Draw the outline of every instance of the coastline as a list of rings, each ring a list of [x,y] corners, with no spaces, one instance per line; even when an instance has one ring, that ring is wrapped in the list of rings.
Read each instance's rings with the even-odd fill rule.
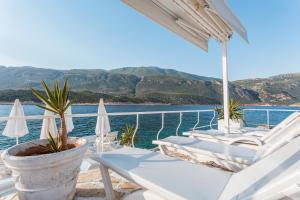
[[[172,105],[174,104],[160,103],[150,103],[152,102],[146,103],[139,103],[123,102],[108,102],[104,104],[107,105],[150,105],[148,106],[157,105]],[[83,105],[90,106],[99,105],[99,103],[73,103],[73,105]],[[22,102],[23,105],[35,105],[39,103],[31,102]],[[13,102],[0,102],[0,105],[12,105],[15,103]],[[184,105],[192,105],[190,104],[181,104]]]
[[[103,103],[106,105],[150,105],[148,106],[157,105],[171,105],[173,104],[157,103],[138,103],[122,102],[109,102],[107,103]],[[99,103],[73,103],[73,105],[88,105],[86,106],[95,105],[99,105]]]
[[[175,105],[179,106],[196,105],[204,105],[219,106],[223,106],[220,104],[179,104],[163,103],[149,102],[141,103],[123,102],[108,102],[104,104],[106,105],[110,105],[115,106],[121,105],[119,106],[138,105],[152,106],[161,105],[168,106]],[[270,106],[274,107],[281,106],[296,107],[300,107],[300,103],[288,104],[273,104],[263,103],[261,104],[255,103],[251,104],[240,104],[243,106]],[[72,104],[78,106],[96,106],[100,103],[76,103],[76,102]],[[23,105],[35,105],[39,103],[28,101],[22,102]],[[0,105],[12,105],[15,103],[13,102],[0,102]]]
[[[289,105],[295,107],[300,107],[300,103],[295,103],[293,104]]]

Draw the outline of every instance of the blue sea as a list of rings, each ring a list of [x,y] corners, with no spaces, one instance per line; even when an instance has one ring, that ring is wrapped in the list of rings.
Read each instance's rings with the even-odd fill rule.
[[[195,110],[202,110],[213,109],[217,106],[197,105],[107,105],[106,108],[108,113],[121,112],[135,112],[158,111],[172,111]],[[161,115],[157,114],[151,115],[141,115],[139,127],[137,134],[137,139],[136,146],[143,148],[151,148],[155,147],[151,143],[152,140],[156,139],[157,133],[161,127]],[[80,137],[95,134],[96,117],[87,117],[83,118],[73,118],[75,129],[68,135]],[[245,111],[245,121],[247,126],[254,127],[260,124],[267,124],[267,113],[264,111]],[[161,133],[160,138],[176,134],[176,129],[179,122],[179,113],[173,113],[171,114],[166,114],[164,128]],[[110,120],[112,131],[118,131],[120,135],[125,124],[135,124],[136,116],[110,116]],[[42,120],[27,120],[27,123],[30,133],[24,136],[19,139],[20,142],[25,142],[30,140],[39,138],[42,122]],[[178,132],[180,134],[185,131],[189,130],[194,127],[197,121],[197,113],[184,113],[182,117],[182,123]],[[97,113],[98,105],[72,105],[72,114]],[[289,112],[282,112],[270,112],[270,125],[276,125],[291,113]],[[34,105],[23,105],[25,113],[25,115],[42,115],[44,111]],[[278,110],[283,109],[291,110],[300,109],[296,107],[280,106],[246,106],[245,109],[274,109]],[[16,142],[15,138],[10,138],[0,135],[0,145],[0,149],[5,149],[15,144]],[[212,111],[205,113],[200,113],[200,122],[198,126],[208,125],[213,115]],[[12,105],[0,105],[0,116],[8,116],[11,109]],[[0,122],[0,134],[1,134],[5,126],[6,122]],[[208,129],[209,127],[203,128]]]

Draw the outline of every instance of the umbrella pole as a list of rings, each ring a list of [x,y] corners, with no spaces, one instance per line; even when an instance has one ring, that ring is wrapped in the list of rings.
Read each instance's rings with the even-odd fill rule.
[[[103,128],[104,124],[104,116],[101,116],[101,152],[104,152],[104,126]]]
[[[16,140],[16,144],[19,144],[19,139],[17,135]]]
[[[229,99],[228,82],[228,71],[227,54],[227,41],[223,41],[222,44],[222,59],[223,77],[223,99],[224,117],[224,121],[226,132],[225,136],[226,135],[227,137],[230,131],[229,114]]]

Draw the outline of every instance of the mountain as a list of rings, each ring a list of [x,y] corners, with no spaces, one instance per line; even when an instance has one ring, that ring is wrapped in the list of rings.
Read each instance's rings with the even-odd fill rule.
[[[124,67],[126,68],[121,68],[110,70],[111,73],[123,74],[127,74],[134,75],[139,77],[148,76],[165,76],[169,77],[182,78],[192,80],[204,80],[208,81],[213,80],[220,80],[215,78],[209,77],[200,76],[183,72],[177,71],[173,69],[163,69],[156,67]]]
[[[156,67],[129,67],[110,70],[94,69],[87,69],[59,70],[29,67],[10,67],[0,66],[0,90],[7,91],[1,95],[7,94],[12,95],[12,90],[25,91],[33,87],[41,90],[40,81],[44,80],[48,83],[52,83],[54,79],[60,82],[67,78],[70,83],[72,91],[79,93],[90,92],[91,98],[101,94],[110,95],[110,97],[121,97],[122,101],[128,97],[128,101],[147,102],[156,102],[178,104],[189,103],[214,104],[218,104],[222,102],[222,80],[210,77],[206,77],[185,73],[170,69],[163,69]],[[260,103],[259,95],[256,91],[237,84],[230,84],[230,90],[231,96],[244,103]]]
[[[5,67],[1,66],[0,69],[0,90],[10,89],[19,90],[24,90],[29,89],[33,87],[40,89],[40,81],[43,80],[48,83],[52,83],[54,79],[60,82],[67,78],[71,82],[72,90],[79,91],[84,91],[86,90],[95,92],[99,92],[110,94],[130,95],[134,94],[136,84],[141,80],[137,76],[124,74],[109,73],[108,71],[95,69],[87,70],[58,70],[38,68],[28,67]]]
[[[280,104],[292,104],[300,102],[300,73],[292,73],[290,74],[285,74],[274,76],[268,78],[254,79],[250,79],[234,81],[233,83],[239,86],[256,92],[259,94],[259,98],[263,103]]]
[[[144,101],[146,100],[133,97],[121,96],[116,96],[100,93],[96,93],[88,91],[83,91],[77,92],[71,91],[70,94],[70,98],[73,102],[80,103],[98,103],[100,98],[104,98],[106,102],[122,102],[141,103],[146,102]],[[13,102],[14,100],[18,98],[19,99],[23,102],[40,102],[38,98],[30,91],[32,90],[0,90],[0,102]]]

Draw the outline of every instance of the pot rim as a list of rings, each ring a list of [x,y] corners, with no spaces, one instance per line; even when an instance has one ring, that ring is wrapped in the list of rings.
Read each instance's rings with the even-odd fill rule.
[[[86,139],[84,138],[77,138],[71,137],[70,136],[69,141],[81,141],[80,144],[81,142],[80,146],[74,148],[59,152],[44,154],[40,155],[24,156],[19,156],[11,155],[9,152],[18,147],[22,145],[25,145],[30,143],[34,143],[38,144],[39,143],[48,140],[46,139],[40,139],[34,140],[19,144],[13,146],[7,149],[2,152],[1,157],[4,161],[5,159],[5,158],[9,157],[9,160],[19,161],[24,160],[30,160],[35,159],[33,160],[40,159],[45,159],[53,157],[59,154],[63,155],[64,154],[74,153],[80,151],[86,147],[87,147],[88,143]]]

